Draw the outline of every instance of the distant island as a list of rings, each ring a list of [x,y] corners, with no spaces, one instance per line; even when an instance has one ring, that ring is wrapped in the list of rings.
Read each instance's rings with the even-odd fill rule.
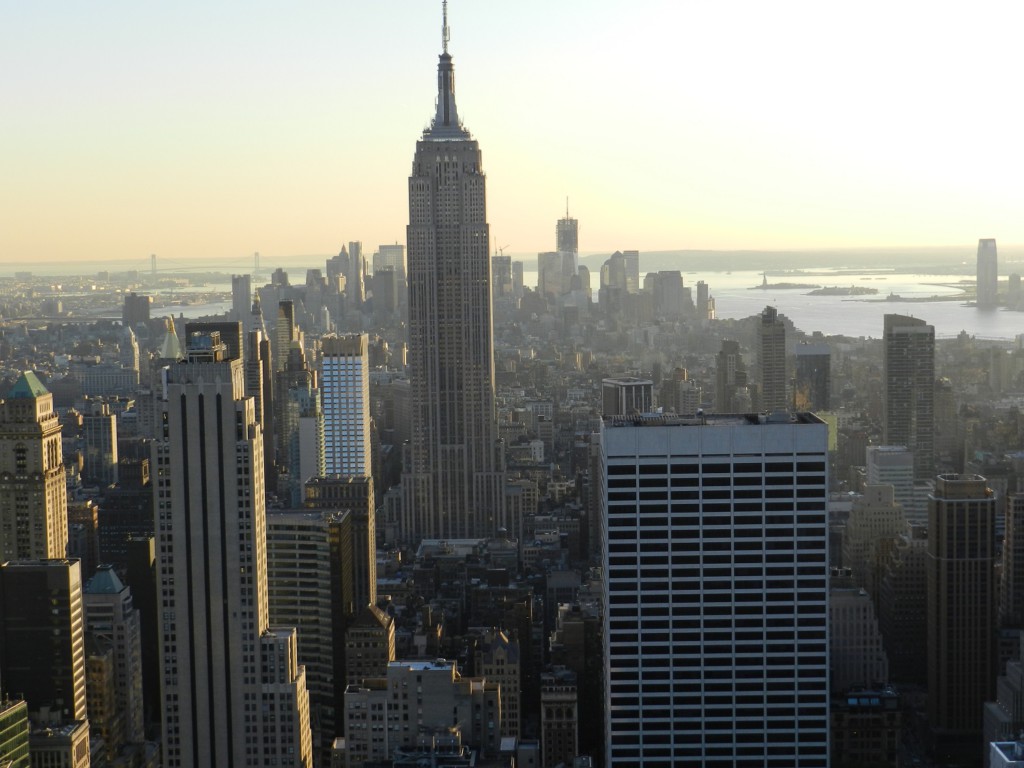
[[[767,278],[767,274],[763,272],[763,277],[762,284],[750,288],[749,290],[767,290],[771,289],[778,290],[803,289],[808,289],[821,288],[816,284],[792,283],[788,282],[772,283],[768,283]]]
[[[823,296],[850,296],[871,295],[879,293],[877,288],[862,286],[851,286],[847,287],[835,286],[827,286],[821,287],[816,290],[810,291],[808,295]]]

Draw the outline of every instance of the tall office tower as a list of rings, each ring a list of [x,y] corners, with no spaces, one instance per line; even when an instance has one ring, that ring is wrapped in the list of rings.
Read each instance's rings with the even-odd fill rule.
[[[538,282],[537,289],[540,294],[553,298],[557,298],[569,291],[569,279],[564,275],[562,263],[562,254],[557,252],[538,253]]]
[[[524,288],[524,263],[521,261],[515,261],[511,263],[512,279],[512,285],[513,295],[517,297],[522,297]]]
[[[876,601],[880,628],[887,655],[890,661],[890,675],[894,682],[903,682],[924,685],[927,680],[927,655],[923,651],[927,646],[927,543],[925,529],[908,527],[896,542],[882,576]]]
[[[62,725],[87,718],[86,666],[81,574],[79,561],[58,559],[12,561],[0,564],[0,676],[5,692],[16,692],[28,702],[30,720],[36,725]]]
[[[300,717],[294,710],[269,713],[261,704],[282,685],[305,689],[304,670],[266,658],[261,638],[268,629],[265,499],[263,480],[263,442],[252,399],[245,397],[242,361],[224,359],[218,332],[191,337],[185,361],[169,366],[162,410],[163,432],[153,443],[160,612],[160,657],[164,703],[162,735],[166,768],[242,765],[264,766],[264,744],[276,740],[276,731]],[[296,765],[309,765],[308,756],[297,752],[293,758]],[[296,737],[309,730],[308,719],[298,724]],[[292,699],[291,706],[299,709],[301,696]]]
[[[747,370],[737,341],[727,339],[722,341],[720,350],[716,357],[716,373],[715,412],[722,413],[744,412],[751,410],[751,399],[749,395]]]
[[[124,297],[122,313],[122,324],[127,327],[145,323],[149,321],[152,298],[147,295],[138,295],[132,292]]]
[[[1002,559],[999,619],[1002,627],[1024,628],[1024,494],[1012,493],[1005,498],[1005,533],[1002,551]]]
[[[371,474],[368,335],[364,333],[345,337],[323,337],[322,345],[321,384],[322,407],[324,414],[324,474],[360,476]]]
[[[605,765],[675,766],[684,765],[828,766],[828,703],[827,426],[810,413],[763,416],[711,415],[691,420],[668,417],[605,420],[602,438],[602,510],[604,553],[605,761]]]
[[[556,250],[560,252],[573,254],[574,258],[578,255],[578,220],[574,218],[570,218],[567,203],[566,216],[558,221],[556,225]]]
[[[492,256],[492,292],[494,301],[511,295],[513,291],[512,282],[512,261],[510,256],[498,255]]]
[[[611,416],[649,413],[653,411],[653,381],[634,377],[617,377],[602,379],[602,399],[604,416]]]
[[[448,49],[449,32],[445,13],[442,53],[438,65],[438,93],[435,116],[417,143],[409,185],[410,217],[407,232],[409,279],[409,369],[412,388],[412,439],[407,473],[403,478],[403,538],[409,542],[427,538],[460,538],[488,535],[504,524],[504,470],[496,423],[489,237],[485,201],[485,181],[479,145],[461,124],[456,110],[454,69]]]
[[[893,485],[894,501],[901,506],[908,520],[917,524],[924,524],[928,521],[926,509],[921,515],[917,509],[914,479],[914,453],[902,445],[884,445],[882,446],[868,446],[865,450],[866,474],[866,483],[872,485]]]
[[[899,538],[906,531],[906,520],[903,509],[894,499],[892,485],[867,485],[862,495],[854,501],[843,537],[842,550],[842,565],[852,571],[854,584],[858,587],[865,589],[872,598],[877,598],[880,585],[892,552]]]
[[[995,309],[998,305],[998,265],[996,239],[979,239],[977,255],[976,290],[977,308],[982,309]]]
[[[188,321],[185,325],[185,340],[197,333],[208,334],[212,331],[217,331],[220,335],[220,340],[225,346],[225,357],[232,359],[245,359],[245,334],[243,322],[234,320],[227,321]]]
[[[139,612],[142,648],[157,649],[159,641],[156,560],[155,538],[151,535],[131,537],[127,546],[126,584],[133,590],[133,603]],[[160,721],[162,700],[160,689],[160,673],[158,653],[146,652],[143,656],[142,668],[145,722]]]
[[[639,293],[641,284],[640,277],[640,260],[639,251],[635,250],[626,250],[622,252],[625,262],[625,270],[626,286],[627,292],[632,294]]]
[[[886,445],[904,445],[914,452],[914,473],[916,479],[928,479],[933,476],[935,357],[934,328],[918,318],[888,314],[884,317],[884,346],[883,369],[884,386],[883,421],[883,439]]]
[[[142,665],[141,616],[133,604],[131,591],[121,581],[111,565],[101,565],[83,589],[86,635],[109,646],[113,653],[115,674],[114,678],[117,709],[125,721],[125,734],[129,743],[141,743],[145,740]]]
[[[365,294],[364,282],[365,264],[360,241],[350,241],[348,245],[349,260],[348,264],[349,268],[345,274],[346,284],[346,295],[353,306],[357,308],[361,306],[364,300]]]
[[[247,274],[241,275],[232,275],[232,308],[231,319],[237,321],[245,322],[250,314],[253,294],[251,275]]]
[[[686,368],[676,368],[670,375],[665,378],[659,390],[658,397],[659,404],[666,412],[670,411],[685,416],[693,416],[701,406],[703,391],[699,383],[695,379],[690,379]]]
[[[117,421],[116,415],[111,412],[108,402],[93,400],[88,402],[88,412],[83,415],[83,457],[82,474],[83,480],[97,484],[102,488],[116,483],[118,478],[118,462]]]
[[[0,404],[0,560],[63,558],[66,554],[68,535],[66,478],[62,457],[60,421],[53,407],[53,398],[33,372],[24,372]]]
[[[321,755],[341,731],[341,709],[343,702],[345,658],[344,643],[345,631],[355,611],[352,594],[351,514],[340,512],[274,510],[267,513],[268,600],[271,623],[277,626],[294,626],[298,634],[298,661],[306,667],[314,748]]]
[[[324,422],[320,399],[320,391],[316,386],[316,374],[308,370],[282,372],[281,376],[288,376],[287,386],[278,387],[280,394],[278,401],[281,405],[280,433],[279,440],[282,465],[287,469],[288,498],[292,507],[299,508],[303,503],[305,482],[312,477],[323,475],[325,470],[324,453]]]
[[[292,342],[298,339],[298,329],[296,323],[294,302],[290,300],[281,300],[278,304],[274,332],[272,339],[272,360],[275,371],[285,370]]]
[[[329,475],[310,479],[306,484],[305,508],[349,512],[351,516],[353,600],[357,610],[368,604],[375,604],[377,599],[376,582],[376,558],[375,497],[372,477],[362,476]]]
[[[108,762],[114,762],[127,742],[125,731],[125,719],[118,706],[116,689],[114,652],[109,641],[101,638],[95,638],[86,633],[86,679],[88,717],[89,726],[92,737],[91,751],[99,748],[97,742],[102,741],[103,757]]]
[[[374,273],[381,269],[392,268],[397,274],[400,282],[404,284],[406,280],[406,271],[405,246],[397,243],[390,245],[380,245],[373,258],[373,269]]]
[[[827,344],[819,343],[806,343],[797,346],[795,352],[795,373],[793,403],[796,410],[829,411],[831,402],[831,353]]]
[[[305,668],[298,663],[297,644],[297,633],[294,627],[265,628],[260,637],[260,654],[264,672],[260,705],[265,714],[262,743],[257,751],[259,761],[253,761],[252,765],[269,766],[297,766],[313,768],[313,749],[310,724],[310,705]]]
[[[935,490],[929,502],[927,598],[928,604],[928,717],[931,728],[939,735],[956,738],[981,735],[983,704],[992,698],[997,671],[996,635],[995,534],[995,499],[984,478],[976,475],[940,475],[936,480]]]
[[[264,465],[264,487],[270,487],[270,481],[276,476],[274,462],[275,425],[273,416],[274,410],[274,371],[272,357],[271,343],[262,328],[262,316],[258,314],[261,326],[249,331],[246,341],[246,351],[244,362],[245,396],[253,398],[256,422],[260,425],[262,434]],[[254,312],[259,309],[258,299],[254,304]]]
[[[129,327],[123,329],[119,346],[119,361],[124,368],[128,368],[138,372],[140,369],[140,352],[136,336],[133,330]]]
[[[785,325],[779,317],[775,307],[767,306],[762,312],[758,335],[758,365],[761,382],[761,410],[769,412],[789,407],[790,402],[786,394],[786,362]]]
[[[0,691],[0,765],[6,765],[10,768],[27,768],[31,765],[29,753],[29,724],[27,708],[27,704],[24,700],[8,698],[4,693]]]

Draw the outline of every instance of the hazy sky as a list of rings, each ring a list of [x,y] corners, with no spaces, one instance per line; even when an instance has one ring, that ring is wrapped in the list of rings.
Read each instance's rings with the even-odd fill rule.
[[[460,115],[482,147],[492,236],[513,255],[551,249],[567,195],[580,225],[580,250],[707,248],[786,248],[974,244],[980,236],[1024,244],[1024,132],[1019,35],[1024,25],[1023,3],[825,2],[612,2],[605,0],[451,0],[450,21]],[[70,0],[60,3],[8,2],[0,32],[0,263],[85,259],[232,258],[329,253],[358,238],[369,252],[381,242],[405,242],[407,182],[416,139],[434,111],[441,2],[418,0],[154,3]]]

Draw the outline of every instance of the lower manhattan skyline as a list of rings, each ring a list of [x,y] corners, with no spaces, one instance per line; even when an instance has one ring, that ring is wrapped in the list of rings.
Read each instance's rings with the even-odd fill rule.
[[[783,249],[965,245],[981,237],[997,237],[1004,249],[1024,241],[1017,213],[1023,198],[1013,181],[1024,169],[1024,156],[1011,132],[1021,109],[1012,103],[1012,30],[1020,27],[1022,10],[1005,3],[984,3],[957,15],[917,5],[866,4],[847,14],[807,3],[698,5],[645,2],[627,9],[605,2],[546,7],[530,1],[512,6],[453,4],[457,46],[467,67],[459,82],[475,133],[487,143],[492,246],[523,254],[550,249],[550,213],[565,206],[584,223],[580,250]],[[383,11],[373,6],[310,4],[284,14],[269,6],[208,8],[192,2],[157,10],[116,3],[99,10],[70,6],[55,17],[29,5],[10,10],[1,33],[0,60],[13,75],[0,88],[8,113],[1,134],[10,150],[0,190],[0,263],[146,258],[151,252],[173,259],[332,252],[353,235],[374,244],[403,238],[408,125],[422,126],[433,78],[418,64],[432,57],[437,42],[422,31],[438,27],[434,4],[402,1]]]

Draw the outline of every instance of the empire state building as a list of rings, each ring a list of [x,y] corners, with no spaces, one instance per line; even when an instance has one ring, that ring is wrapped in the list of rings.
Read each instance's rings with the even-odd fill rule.
[[[409,224],[407,228],[409,303],[409,365],[412,407],[411,441],[403,484],[402,537],[409,542],[427,538],[469,538],[491,535],[504,524],[504,458],[496,429],[489,237],[485,200],[485,180],[479,146],[459,120],[456,106],[454,69],[448,47],[447,9],[444,3],[443,51],[439,58],[436,114],[417,144],[409,184]]]

